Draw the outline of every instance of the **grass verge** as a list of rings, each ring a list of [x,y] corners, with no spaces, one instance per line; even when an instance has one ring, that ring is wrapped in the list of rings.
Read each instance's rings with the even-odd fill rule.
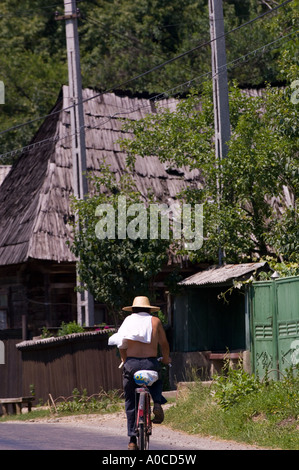
[[[99,393],[88,397],[86,389],[81,394],[78,389],[74,389],[71,397],[59,397],[56,401],[49,402],[49,406],[38,406],[32,409],[31,413],[23,413],[19,415],[10,414],[7,416],[0,417],[0,422],[15,420],[25,421],[45,418],[69,416],[73,415],[100,414],[113,413],[123,410],[122,400],[121,399],[118,391],[114,390],[107,392],[102,391]]]
[[[180,394],[175,405],[166,412],[165,423],[175,429],[181,430],[191,434],[197,434],[235,441],[267,448],[290,450],[299,450],[299,373],[296,377],[290,372],[284,379],[278,382],[267,380],[261,384],[254,376],[246,374],[241,368],[239,370],[229,371],[226,376],[216,377],[212,384],[207,386],[198,381],[188,386],[187,390]]]

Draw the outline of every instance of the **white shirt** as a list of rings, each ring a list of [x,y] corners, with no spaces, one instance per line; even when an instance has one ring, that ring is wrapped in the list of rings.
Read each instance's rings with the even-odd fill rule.
[[[152,317],[149,313],[145,312],[141,312],[137,313],[133,313],[124,320],[117,333],[113,334],[108,341],[108,345],[116,345],[120,349],[127,349],[127,340],[138,341],[144,343],[150,343],[152,335]]]

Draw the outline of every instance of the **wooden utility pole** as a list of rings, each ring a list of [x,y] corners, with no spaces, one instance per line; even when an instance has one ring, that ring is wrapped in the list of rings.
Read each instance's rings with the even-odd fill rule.
[[[213,92],[214,112],[215,136],[215,143],[216,161],[221,165],[221,160],[227,156],[228,148],[227,143],[230,138],[229,98],[228,93],[228,87],[225,43],[224,28],[223,9],[222,0],[209,0],[210,26],[211,49],[212,55]],[[222,188],[221,179],[219,178],[217,183],[218,199],[218,204],[221,204]],[[224,249],[220,246],[219,251],[219,265],[223,264]]]
[[[71,124],[72,148],[73,178],[73,186],[75,198],[83,199],[88,192],[88,188],[86,174],[86,151],[85,138],[84,115],[82,97],[82,87],[79,46],[77,19],[80,15],[79,11],[76,6],[76,0],[64,0],[64,16],[55,15],[57,20],[65,20],[67,53],[68,62],[69,94],[69,100]],[[94,326],[94,304],[92,295],[87,291],[77,293],[77,321],[79,325]],[[81,285],[77,274],[77,286]]]

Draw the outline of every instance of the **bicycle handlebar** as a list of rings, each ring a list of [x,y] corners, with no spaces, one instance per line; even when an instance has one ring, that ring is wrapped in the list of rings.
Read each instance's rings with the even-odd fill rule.
[[[160,363],[162,361],[163,357],[160,357],[157,359]],[[171,362],[169,362],[168,364],[164,364],[170,366],[168,367],[172,367],[172,366]]]

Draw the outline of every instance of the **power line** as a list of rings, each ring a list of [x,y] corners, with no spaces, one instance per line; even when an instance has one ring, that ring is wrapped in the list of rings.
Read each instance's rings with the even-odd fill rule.
[[[215,39],[206,41],[193,48],[178,55],[146,71],[141,73],[134,77],[111,87],[106,90],[95,95],[93,97],[87,98],[82,101],[83,103],[101,96],[105,93],[109,93],[116,89],[119,89],[165,66],[197,50],[210,44],[214,41],[218,40],[254,22],[275,11],[293,1],[294,0],[285,0],[283,3],[266,12],[265,12],[258,16],[253,19],[246,22],[216,38]],[[26,122],[12,127],[0,132],[0,136],[8,132],[11,132],[25,126],[46,118],[61,111],[56,111],[43,116],[38,117]],[[71,106],[60,110],[62,111],[70,109]]]
[[[2,158],[18,153],[21,151],[26,151],[46,143],[50,141],[57,142],[71,137],[74,135],[69,133],[59,138],[48,138],[41,141],[32,143],[27,146],[8,152],[0,156]],[[248,58],[250,55],[255,54],[259,51],[263,52],[266,48],[290,36],[299,32],[299,30],[297,30],[273,41],[272,42],[246,54],[224,65],[223,67],[229,66],[231,65],[240,63]],[[167,90],[158,94],[153,97],[149,98],[149,101],[157,101],[158,99],[168,95],[172,92],[172,93],[179,88],[185,86],[189,88],[193,82],[197,81],[201,78],[213,75],[210,71],[185,82],[173,88]],[[93,127],[89,127],[85,126],[87,131],[98,128],[108,122],[113,118],[119,115],[125,115],[150,106],[149,104],[142,106],[139,105],[138,108],[133,108],[129,110],[120,111],[115,113],[104,119],[105,120]],[[56,112],[60,112],[69,108],[65,108]],[[207,79],[202,82],[207,81],[209,79]],[[105,95],[105,92],[101,93]],[[95,97],[94,95],[91,99]]]
[[[255,55],[259,52],[264,53],[265,49],[275,44],[279,41],[299,32],[299,30],[286,35],[256,49],[227,63],[218,68],[220,72],[222,68],[233,66],[235,67],[249,60],[249,56]],[[216,74],[213,75],[211,71],[209,71],[185,82],[149,98],[149,101],[156,101],[171,94],[178,93],[176,89],[184,87],[190,88],[193,82],[200,80],[201,78],[211,76],[200,83],[203,83],[209,79],[214,77]],[[107,121],[120,114],[131,114],[131,113],[151,105],[144,105],[137,108],[116,113],[105,120],[103,123],[93,127],[94,128],[87,128],[87,130],[91,130],[105,124]]]
[[[216,41],[254,22],[262,18],[266,15],[271,13],[293,1],[294,0],[286,0],[286,1],[274,8],[266,12],[265,12],[251,20],[250,20],[222,35],[212,40],[205,41],[199,45],[172,58],[142,73],[107,90],[105,92],[110,92],[116,89],[127,85],[132,82],[149,74],[177,60],[178,60],[195,51],[210,44],[214,41]],[[93,97],[85,100],[93,99],[103,94],[104,91]]]
[[[282,40],[286,39],[299,32],[299,30],[296,30],[254,50],[246,54],[223,65],[222,67],[237,66],[246,60],[248,61],[250,55],[255,55],[259,52],[263,53],[267,48]],[[28,151],[38,146],[40,146],[48,142],[56,143],[65,139],[73,137],[73,134],[68,133],[58,138],[50,137],[37,142],[34,142],[24,147],[7,152],[4,154],[0,155],[0,159],[22,152]],[[157,94],[149,99],[148,101],[156,101],[172,93],[179,88],[186,86],[186,87],[190,88],[192,83],[205,77],[206,79],[200,83],[203,83],[212,77],[212,72],[207,72],[203,74],[165,91]],[[112,119],[119,115],[125,115],[130,114],[136,111],[150,106],[150,104],[145,104],[147,105],[139,106],[131,109],[117,112],[107,117],[101,122],[95,126],[91,127],[85,126],[86,131],[96,129],[108,122]],[[90,100],[108,92],[104,92],[83,100],[83,102]],[[61,109],[52,114],[60,113],[61,111],[68,110],[68,108]]]

